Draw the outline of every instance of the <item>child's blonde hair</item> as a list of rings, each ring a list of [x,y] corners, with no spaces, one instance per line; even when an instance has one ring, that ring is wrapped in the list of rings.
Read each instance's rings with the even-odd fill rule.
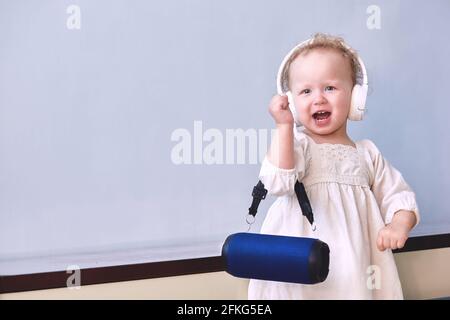
[[[289,91],[289,71],[292,63],[299,55],[308,53],[315,49],[328,49],[335,50],[341,53],[343,57],[349,59],[351,70],[351,74],[353,85],[361,83],[362,77],[362,71],[358,59],[356,51],[348,47],[347,46],[343,38],[322,33],[317,33],[312,37],[312,41],[302,46],[292,53],[285,65],[281,75],[282,90],[285,92]]]

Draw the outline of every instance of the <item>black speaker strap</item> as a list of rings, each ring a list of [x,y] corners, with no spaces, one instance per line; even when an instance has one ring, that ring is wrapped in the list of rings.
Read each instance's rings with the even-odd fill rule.
[[[294,188],[299,204],[302,210],[303,215],[305,216],[312,226],[313,226],[314,220],[312,209],[303,184],[301,183],[297,180],[295,185]]]
[[[303,184],[297,180],[294,189],[300,206],[303,214],[307,219],[312,226],[314,222],[314,219],[312,209]],[[261,200],[265,199],[268,191],[264,188],[264,184],[259,180],[258,183],[253,189],[252,196],[253,198],[251,206],[249,209],[249,215],[256,216],[257,210]]]
[[[254,217],[256,216],[257,210],[261,200],[265,199],[266,195],[267,195],[267,191],[264,187],[264,184],[260,181],[258,181],[258,183],[253,189],[252,196],[253,198],[251,206],[249,209],[249,215],[251,215]]]

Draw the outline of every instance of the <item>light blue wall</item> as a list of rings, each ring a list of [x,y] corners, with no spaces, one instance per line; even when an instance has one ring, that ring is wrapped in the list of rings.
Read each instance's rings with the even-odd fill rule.
[[[256,182],[260,164],[208,164],[175,165],[170,156],[177,142],[170,140],[174,130],[185,128],[194,140],[199,138],[194,131],[194,121],[201,121],[204,131],[215,127],[226,141],[226,130],[241,129],[266,133],[274,126],[266,107],[275,91],[275,75],[281,59],[292,46],[319,31],[343,36],[361,55],[367,66],[371,88],[367,106],[369,110],[365,122],[349,124],[353,140],[368,138],[375,142],[390,162],[399,169],[416,192],[423,220],[413,234],[450,233],[450,130],[449,64],[450,46],[448,39],[450,1],[239,1],[178,0],[160,1],[18,1],[0,0],[0,262],[15,258],[145,247],[160,247],[212,243],[213,251],[198,249],[196,255],[219,254],[219,245],[228,234],[246,229],[244,218],[251,201],[251,189]],[[381,29],[368,30],[366,8],[376,4],[381,10]],[[65,26],[71,14],[65,11],[73,3],[81,8],[81,29],[70,30]],[[268,198],[260,207],[256,231],[273,199]],[[267,141],[261,136],[258,154],[264,154]]]

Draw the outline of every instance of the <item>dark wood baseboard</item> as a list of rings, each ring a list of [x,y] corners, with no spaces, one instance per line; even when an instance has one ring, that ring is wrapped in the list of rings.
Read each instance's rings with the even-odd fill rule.
[[[212,272],[225,271],[224,260],[220,257],[213,257],[148,263],[84,269],[80,270],[81,274],[81,286],[87,285],[137,280],[204,273]],[[59,288],[63,288],[67,286],[67,280],[70,275],[65,271],[56,271],[43,273],[0,276],[0,293],[7,293],[46,289]],[[399,253],[450,247],[450,234],[441,234],[439,235],[421,236],[409,238],[404,248],[392,251],[396,254]]]

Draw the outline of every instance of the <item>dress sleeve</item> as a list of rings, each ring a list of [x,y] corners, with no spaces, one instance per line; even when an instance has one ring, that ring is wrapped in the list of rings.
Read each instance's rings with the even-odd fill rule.
[[[390,224],[395,213],[400,210],[405,210],[414,212],[416,219],[416,225],[419,223],[420,217],[415,195],[411,188],[405,181],[401,173],[396,169],[385,159],[372,141],[368,140],[364,140],[364,144],[369,152],[372,164],[371,177],[370,185],[379,207],[385,224]]]
[[[305,137],[301,137],[295,136],[294,145],[294,155],[295,167],[292,169],[283,169],[276,166],[270,162],[266,156],[263,161],[259,176],[259,177],[270,195],[278,196],[291,195],[295,193],[294,188],[297,179],[301,180],[305,174],[306,160],[305,154],[306,154],[307,141]]]

